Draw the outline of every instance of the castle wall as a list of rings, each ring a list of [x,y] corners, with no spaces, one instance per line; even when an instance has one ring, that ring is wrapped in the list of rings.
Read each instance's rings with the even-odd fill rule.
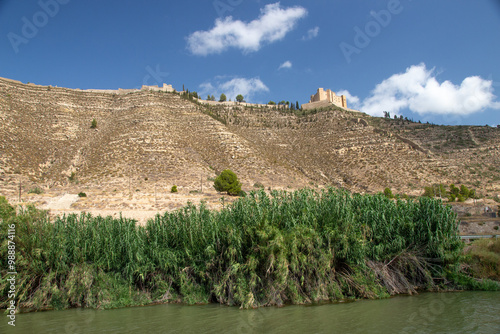
[[[273,105],[261,104],[251,103],[232,101],[227,101],[223,102],[215,101],[211,101],[200,99],[198,99],[198,102],[210,105],[219,106],[217,105],[232,106],[238,106],[251,107],[264,108],[262,107],[270,108],[274,107]]]
[[[331,104],[335,104],[335,105],[343,108],[347,108],[346,97],[343,95],[338,97],[334,92],[329,89],[325,91],[323,88],[319,88],[316,94],[311,96],[310,102],[301,106],[304,109],[312,109],[326,107],[330,106]]]
[[[163,86],[164,87],[158,87],[157,85],[153,86],[149,86],[145,85],[142,86],[141,90],[157,91],[168,92],[173,92],[174,90],[172,86],[173,85],[168,85],[164,83]]]

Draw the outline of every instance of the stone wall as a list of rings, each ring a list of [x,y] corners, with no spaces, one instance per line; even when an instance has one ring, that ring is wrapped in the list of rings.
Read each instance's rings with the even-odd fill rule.
[[[157,85],[151,86],[144,85],[142,86],[142,90],[156,91],[169,92],[174,92],[174,87],[173,89],[172,85],[168,85],[164,83],[163,86],[164,87],[158,87]]]
[[[227,101],[223,102],[215,101],[211,101],[200,99],[196,100],[200,103],[216,106],[236,107],[239,106],[249,107],[264,108],[269,108],[276,107],[273,105],[261,104],[251,103],[232,101]]]

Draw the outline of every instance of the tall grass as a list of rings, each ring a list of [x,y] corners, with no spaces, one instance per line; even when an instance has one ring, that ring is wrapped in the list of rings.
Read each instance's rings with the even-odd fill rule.
[[[467,265],[467,269],[471,271],[476,276],[482,278],[487,278],[500,281],[500,239],[484,239],[475,241],[469,246],[467,248],[464,261]]]
[[[294,193],[273,191],[269,196],[263,191],[253,192],[221,211],[210,211],[203,204],[198,207],[191,205],[177,211],[158,215],[143,226],[128,218],[94,217],[88,214],[61,216],[51,222],[45,212],[30,208],[17,214],[8,208],[0,230],[2,240],[6,240],[6,223],[15,223],[18,255],[19,289],[18,300],[21,306],[27,309],[81,307],[103,308],[143,304],[152,302],[181,301],[192,304],[212,302],[249,307],[332,300],[343,298],[377,298],[396,293],[413,293],[417,288],[434,289],[451,277],[448,273],[456,273],[463,245],[459,239],[455,213],[436,200],[424,198],[414,201],[392,201],[381,195],[370,196],[352,195],[345,191],[330,189],[320,192],[305,189]],[[6,307],[6,243],[0,249],[2,272],[0,307]]]

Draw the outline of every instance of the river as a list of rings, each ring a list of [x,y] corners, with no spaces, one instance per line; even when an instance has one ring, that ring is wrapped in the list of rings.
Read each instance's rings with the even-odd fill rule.
[[[71,310],[42,312],[16,315],[16,328],[7,324],[8,319],[4,314],[0,326],[0,333],[42,334],[47,333],[232,333],[419,333],[500,333],[500,292],[457,292],[453,293],[426,293],[415,296],[402,296],[381,300],[366,300],[353,302],[305,306],[290,306],[279,308],[272,307],[253,310],[241,310],[235,307],[227,307],[216,305],[191,306],[181,305],[162,305],[100,311],[75,309]]]

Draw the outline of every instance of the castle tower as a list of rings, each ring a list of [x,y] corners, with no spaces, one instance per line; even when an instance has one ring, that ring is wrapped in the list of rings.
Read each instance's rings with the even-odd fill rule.
[[[302,109],[312,109],[326,107],[330,106],[332,104],[343,108],[347,108],[347,103],[345,95],[337,96],[336,93],[329,89],[325,91],[323,88],[318,88],[316,95],[311,95],[311,99],[310,99],[309,103],[302,105]]]

